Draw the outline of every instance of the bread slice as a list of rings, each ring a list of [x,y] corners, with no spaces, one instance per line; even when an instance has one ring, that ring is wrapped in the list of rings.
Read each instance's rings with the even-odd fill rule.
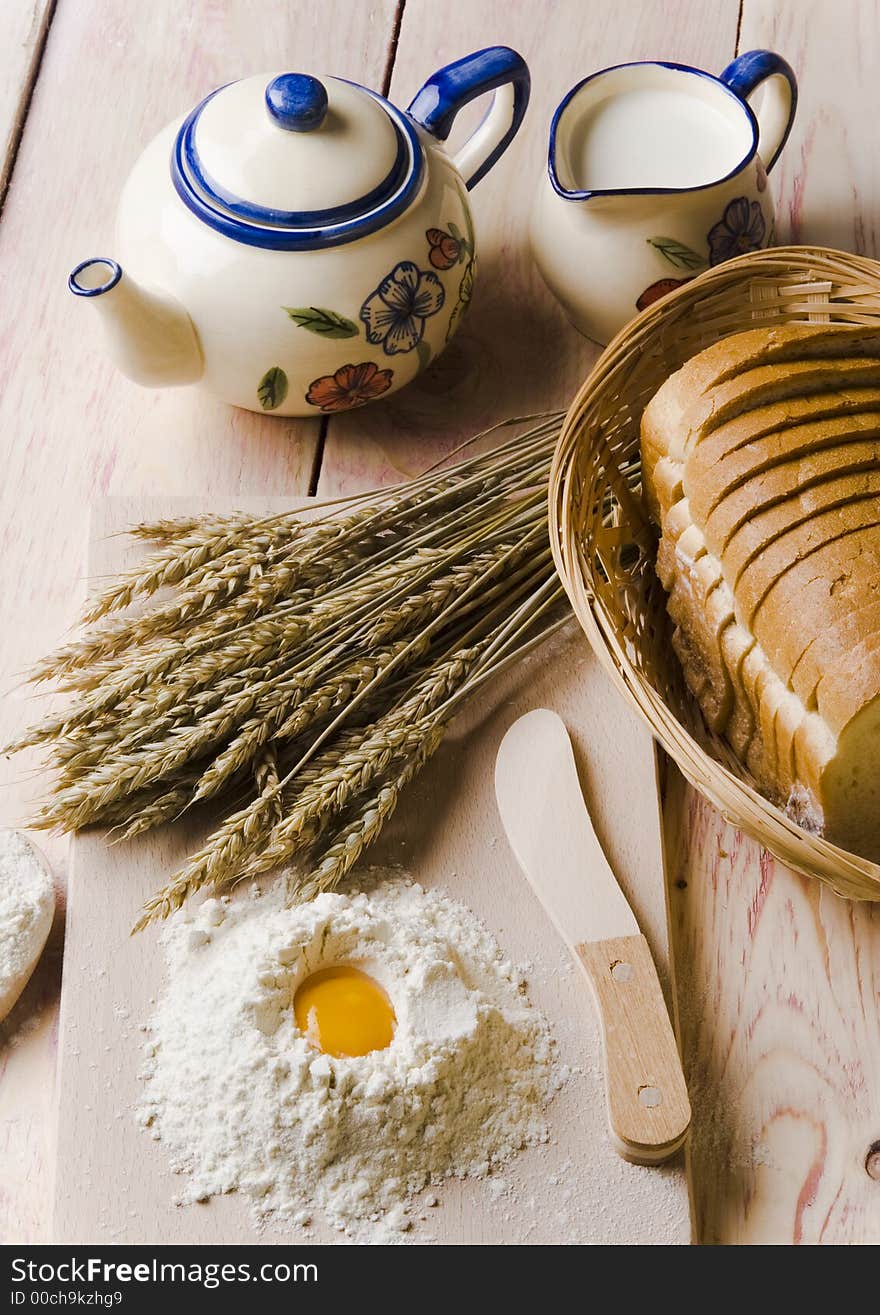
[[[875,696],[853,715],[837,736],[833,753],[828,756],[820,772],[816,795],[821,804],[824,832],[838,844],[875,862],[880,862],[880,841],[878,837],[878,818],[880,814],[880,763],[878,759],[880,740],[880,696]]]
[[[846,651],[874,635],[880,632],[880,593],[871,596],[872,600],[865,607],[855,609],[839,620],[833,628],[824,630],[807,644],[791,671],[789,682],[808,710],[815,710],[818,684],[827,670],[838,658],[841,650]]]
[[[681,377],[693,393],[704,392],[756,366],[843,355],[850,351],[860,356],[880,356],[880,331],[871,326],[836,325],[827,323],[816,323],[767,325],[729,336],[708,347],[687,362],[673,378]]]
[[[743,670],[745,660],[756,644],[754,636],[735,621],[724,628],[719,637],[722,661],[733,691],[732,703],[724,733],[736,755],[745,763],[755,727],[754,711],[746,693]]]
[[[756,724],[759,728],[763,749],[766,778],[765,788],[776,798],[784,797],[788,790],[779,778],[779,772],[774,725],[778,703],[784,689],[760,648],[756,645],[751,658],[756,665],[760,663],[754,686]]]
[[[670,592],[674,583],[677,568],[676,557],[676,549],[679,536],[693,525],[687,500],[683,499],[672,508],[665,517],[663,530],[658,546],[655,568],[665,590]]]
[[[702,439],[697,450],[700,460],[705,462],[705,468],[711,470],[716,463],[728,460],[744,446],[773,435],[781,436],[789,428],[808,425],[823,421],[840,419],[870,412],[880,413],[880,388],[859,388],[816,393],[802,398],[794,398],[750,410],[724,423]],[[683,462],[683,454],[670,453],[670,458]]]
[[[806,561],[828,544],[838,543],[842,554],[841,561],[846,562],[854,548],[853,542],[842,543],[865,531],[871,531],[879,547],[880,502],[873,498],[866,498],[820,514],[776,539],[756,558],[749,563],[735,582],[725,575],[733,589],[739,618],[758,635],[757,624],[760,610],[771,591],[775,590],[774,607],[776,611],[797,604],[797,599],[785,585],[786,575],[791,568]]]
[[[876,529],[872,527],[834,541],[793,566],[768,598],[768,606],[757,615],[753,631],[781,678],[787,683],[808,643],[824,631],[833,635],[842,618],[880,599],[880,554],[876,553],[878,537]],[[829,652],[842,651],[839,645]]]
[[[794,740],[808,714],[799,698],[779,679],[761,648],[752,640],[744,666],[744,695],[753,715],[755,730],[746,748],[745,758],[754,776],[764,790],[780,803],[785,804],[791,792],[798,786],[798,776]]]
[[[876,443],[857,443],[826,449],[812,457],[796,459],[765,471],[732,490],[713,510],[704,522],[707,543],[720,557],[744,530],[753,539],[767,529],[786,523],[792,526],[801,519],[870,492],[872,480],[880,469],[880,439]]]
[[[719,588],[723,583],[718,561],[706,552],[701,533],[692,524],[678,538],[675,551],[675,571],[669,594],[668,611],[674,621],[685,623],[673,638],[673,644],[692,690],[699,688],[702,708],[708,724],[717,732],[721,732],[726,724],[733,698],[733,688],[722,658],[719,640],[719,631],[733,619],[733,601],[729,590]]]
[[[810,711],[799,724],[793,742],[796,778],[812,807],[814,829],[818,829],[842,846],[875,862],[880,862],[880,833],[877,828],[880,815],[880,773],[878,761],[878,745],[880,741],[880,694],[874,693],[847,719],[837,735],[822,715]]]
[[[697,699],[702,710],[704,700],[711,687],[711,676],[704,664],[702,652],[694,645],[690,629],[677,627],[673,630],[671,645],[685,675],[688,687]]]
[[[807,531],[810,522],[820,516],[870,502],[880,509],[880,466],[876,469],[862,472],[859,476],[846,476],[825,482],[808,490],[809,495],[821,492],[821,496],[798,496],[771,505],[768,510],[745,521],[722,549],[710,543],[707,530],[707,542],[722,562],[725,575],[734,587],[744,570],[760,555],[768,550],[780,538],[797,530]],[[758,501],[757,506],[766,505]]]
[[[817,713],[808,713],[798,726],[794,736],[793,745],[797,779],[802,785],[808,799],[812,802],[814,814],[821,830],[825,823],[822,806],[824,773],[829,763],[833,761],[837,748],[837,740],[823,719]]]
[[[705,396],[689,392],[681,370],[663,385],[643,413],[641,434],[644,493],[652,516],[660,524],[661,504],[654,473],[663,456],[681,462],[694,455],[694,449],[715,432],[758,411],[758,429],[768,422],[767,412],[772,412],[775,432],[789,427],[789,410],[811,395],[823,398],[822,406],[829,406],[828,395],[837,395],[843,403],[848,393],[855,395],[880,391],[880,361],[875,359],[835,358],[819,361],[799,361],[787,366],[762,366],[721,384],[717,390]],[[844,412],[860,409],[858,405],[842,408]]]
[[[816,695],[817,711],[835,735],[839,735],[871,698],[880,697],[880,637],[875,633],[858,644],[845,656],[827,670],[818,684]]]
[[[760,690],[763,704],[761,714],[762,733],[766,742],[772,743],[773,794],[784,804],[797,783],[797,774],[794,751],[794,737],[799,727],[807,714],[801,701],[779,678],[767,661],[768,675]]]
[[[728,337],[709,347],[690,360],[669,378],[653,398],[643,417],[642,442],[647,464],[654,465],[663,454],[683,456],[683,452],[672,452],[665,446],[670,436],[678,434],[685,409],[693,399],[754,367],[852,354],[862,357],[880,356],[880,333],[869,327],[857,327],[826,324],[803,324],[759,328]]]
[[[684,496],[683,483],[683,467],[681,463],[668,456],[660,459],[654,470],[652,485],[655,491],[661,519],[665,518],[669,511]]]
[[[809,395],[849,388],[880,387],[880,359],[835,358],[822,361],[798,361],[785,366],[778,365],[757,367],[720,385],[707,395],[697,397],[686,409],[682,421],[684,433],[683,460],[687,461],[698,444],[726,422],[755,409]]]
[[[797,790],[799,784],[798,771],[795,749],[795,737],[808,714],[799,698],[784,683],[778,682],[781,693],[777,706],[773,726],[778,765],[778,783],[787,803],[792,792]]]
[[[765,679],[768,666],[765,656],[759,646],[755,644],[745,657],[742,666],[742,682],[746,699],[751,709],[755,728],[746,750],[745,763],[761,789],[775,798],[777,794],[767,747],[764,741],[764,731],[761,714],[760,689]]]
[[[762,477],[778,481],[780,477],[772,474],[780,467],[786,467],[790,473],[797,462],[805,464],[802,479],[805,483],[811,472],[817,477],[870,464],[880,453],[880,412],[871,412],[789,428],[745,445],[729,458],[716,459],[709,465],[702,461],[699,447],[682,466],[682,493],[689,498],[695,523],[708,525],[711,518],[731,496],[748,484]],[[783,489],[770,488],[767,496],[784,495]]]

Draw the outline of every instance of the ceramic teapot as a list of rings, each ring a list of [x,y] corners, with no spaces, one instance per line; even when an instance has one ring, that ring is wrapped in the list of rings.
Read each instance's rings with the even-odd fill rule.
[[[535,202],[531,223],[531,248],[542,275],[576,327],[603,345],[641,309],[703,270],[733,256],[770,245],[774,239],[773,203],[766,180],[788,137],[798,100],[795,76],[787,62],[773,52],[757,50],[739,56],[717,77],[688,66],[658,62],[629,63],[603,70],[578,83],[559,104],[551,124],[547,173]],[[763,87],[757,117],[748,99]]]
[[[494,46],[459,60],[431,76],[404,114],[372,90],[339,78],[286,73],[249,77],[213,91],[182,120],[167,126],[142,153],[122,191],[117,220],[118,259],[94,258],[76,265],[67,282],[72,292],[100,310],[111,355],[129,378],[149,386],[197,383],[232,405],[290,416],[313,416],[341,411],[389,394],[413,378],[454,334],[471,295],[475,265],[474,234],[467,192],[488,172],[515,136],[527,107],[530,83],[527,67],[514,50]],[[494,93],[490,111],[460,149],[451,156],[443,146],[458,111],[486,91]]]

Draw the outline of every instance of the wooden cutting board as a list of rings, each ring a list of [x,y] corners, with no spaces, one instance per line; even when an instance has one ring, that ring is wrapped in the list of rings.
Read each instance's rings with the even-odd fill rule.
[[[526,1152],[489,1181],[445,1184],[439,1207],[411,1240],[484,1243],[689,1243],[688,1191],[682,1156],[660,1169],[628,1165],[612,1150],[606,1135],[600,1044],[588,990],[519,870],[507,846],[494,798],[493,775],[497,747],[508,725],[533,706],[557,709],[569,727],[596,830],[649,942],[670,997],[667,919],[654,751],[651,738],[614,693],[574,622],[571,628],[482,692],[457,720],[440,751],[407,793],[371,861],[401,863],[424,885],[441,887],[476,911],[515,961],[526,964],[531,999],[552,1021],[562,1060],[576,1070],[550,1108],[551,1145]],[[160,886],[203,832],[188,822],[113,848],[98,834],[74,840],[61,1011],[60,1099],[53,1238],[62,1243],[205,1243],[306,1240],[294,1230],[254,1233],[245,1201],[234,1194],[201,1206],[177,1208],[171,1203],[179,1182],[169,1170],[165,1150],[136,1124],[143,1024],[162,986],[162,957],[153,929],[131,939],[128,932],[143,899]],[[98,579],[134,563],[145,548],[118,533],[137,520],[198,511],[204,499],[106,499],[93,509],[89,575]],[[235,507],[265,513],[291,506],[290,498],[237,500]],[[338,1234],[314,1228],[308,1237],[338,1241]]]

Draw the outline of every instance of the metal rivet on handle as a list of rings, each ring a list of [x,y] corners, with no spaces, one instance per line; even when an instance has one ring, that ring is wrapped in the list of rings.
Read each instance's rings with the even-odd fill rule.
[[[630,981],[634,975],[634,970],[631,964],[625,961],[617,960],[610,965],[610,971],[612,978],[615,982],[624,983]]]
[[[657,1087],[649,1085],[643,1085],[638,1088],[638,1099],[640,1104],[647,1108],[656,1108],[662,1103],[662,1096],[660,1091]]]

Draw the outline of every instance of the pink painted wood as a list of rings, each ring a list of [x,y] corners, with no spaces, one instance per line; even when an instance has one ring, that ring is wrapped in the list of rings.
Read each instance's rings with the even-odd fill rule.
[[[3,201],[27,112],[53,8],[53,0],[6,0],[0,11],[0,208]]]

